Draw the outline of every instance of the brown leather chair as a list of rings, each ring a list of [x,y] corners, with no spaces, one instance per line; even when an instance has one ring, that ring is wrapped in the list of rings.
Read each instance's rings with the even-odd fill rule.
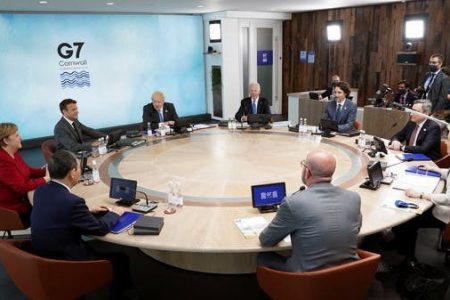
[[[53,139],[49,139],[42,142],[41,146],[41,150],[44,157],[45,161],[48,161],[53,155],[56,151],[56,145],[54,140]]]
[[[84,261],[70,261],[49,259],[37,256],[24,249],[31,249],[31,244],[29,240],[24,241],[14,240],[4,240],[0,242],[0,259],[11,279],[24,294],[31,299],[75,299],[87,294],[105,285],[113,279],[112,266],[110,262],[106,260]]]
[[[306,272],[284,272],[262,267],[257,267],[257,279],[260,286],[273,300],[304,300],[308,299],[313,300],[349,300],[366,299],[367,292],[373,280],[380,259],[380,255],[361,250],[358,250],[360,260],[316,271]]]
[[[13,238],[12,234],[11,233],[12,230],[22,230],[26,229],[26,228],[22,222],[19,215],[16,211],[3,208],[0,207],[0,231],[4,231],[5,232],[2,237],[3,239],[7,233],[9,239]]]
[[[362,127],[361,123],[357,120],[355,120],[353,125],[355,129],[359,130],[359,129],[363,128]]]

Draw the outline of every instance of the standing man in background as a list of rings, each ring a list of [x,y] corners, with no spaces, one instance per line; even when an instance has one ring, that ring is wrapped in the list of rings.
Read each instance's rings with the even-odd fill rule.
[[[148,104],[143,107],[143,117],[142,115],[144,129],[147,129],[148,123],[151,123],[152,130],[158,129],[159,123],[163,123],[170,126],[173,126],[178,118],[178,116],[173,103],[165,102],[165,98],[164,94],[160,91],[156,91],[151,95],[152,102]]]
[[[326,88],[325,92],[324,92],[319,96],[319,100],[320,99],[330,98],[330,100],[333,100],[329,97],[333,95],[334,89],[339,82],[340,82],[340,78],[339,75],[336,74],[332,76],[331,81],[331,85]]]
[[[95,139],[106,137],[106,134],[86,126],[78,120],[78,112],[77,101],[70,99],[65,99],[60,102],[59,106],[60,110],[63,115],[54,128],[54,137],[56,144],[56,150],[68,150],[74,153],[81,151],[90,151],[93,146],[98,146],[99,142]],[[91,137],[91,140],[85,140],[85,136]]]
[[[426,76],[423,85],[423,89],[422,98],[430,100],[432,104],[432,113],[433,113],[439,110],[443,110],[446,108],[448,100],[447,98],[450,87],[450,80],[448,76],[444,74],[441,70],[444,60],[442,55],[438,54],[434,54],[430,56],[429,65],[429,72]]]
[[[241,100],[241,104],[239,109],[235,116],[236,121],[245,122],[247,121],[247,115],[252,114],[265,114],[269,115],[271,114],[269,101],[265,98],[260,96],[261,89],[259,83],[250,83],[249,88],[250,93],[250,97],[247,97]]]

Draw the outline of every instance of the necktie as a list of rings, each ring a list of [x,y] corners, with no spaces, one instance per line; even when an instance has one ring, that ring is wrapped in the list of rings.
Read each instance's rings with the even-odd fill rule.
[[[414,143],[419,130],[419,126],[417,124],[415,128],[411,134],[408,144],[410,146],[414,146]]]
[[[253,114],[257,114],[257,110],[256,101],[254,100],[252,100],[252,112]]]
[[[80,133],[77,127],[75,122],[73,122],[72,125],[74,129],[75,133],[79,143],[82,143],[82,141]]]
[[[428,94],[432,86],[434,78],[435,78],[436,74],[434,73],[433,72],[429,78],[426,83],[426,87],[425,92],[426,96],[428,96]]]
[[[334,121],[338,121],[340,118],[341,111],[342,109],[342,105],[340,104],[339,103],[335,114]]]
[[[160,122],[164,122],[164,118],[162,112],[160,111],[158,111]]]
[[[401,104],[405,104],[405,94],[403,94],[402,96],[401,94],[400,101]]]

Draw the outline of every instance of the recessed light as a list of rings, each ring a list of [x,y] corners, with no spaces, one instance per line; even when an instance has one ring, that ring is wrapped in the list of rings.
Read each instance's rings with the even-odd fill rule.
[[[114,5],[114,2],[107,2],[106,5],[110,6]]]
[[[197,8],[204,8],[204,5],[197,5]]]
[[[48,1],[39,1],[39,4],[48,4]]]

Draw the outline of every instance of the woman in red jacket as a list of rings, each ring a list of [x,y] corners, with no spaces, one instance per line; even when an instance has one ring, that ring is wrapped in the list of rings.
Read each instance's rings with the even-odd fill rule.
[[[22,148],[21,139],[16,125],[12,123],[0,123],[0,207],[17,211],[21,218],[24,225],[28,226],[31,211],[31,207],[26,193],[33,190],[40,185],[45,184],[47,180],[44,178],[46,174],[46,169],[31,168],[25,163],[17,151]]]

